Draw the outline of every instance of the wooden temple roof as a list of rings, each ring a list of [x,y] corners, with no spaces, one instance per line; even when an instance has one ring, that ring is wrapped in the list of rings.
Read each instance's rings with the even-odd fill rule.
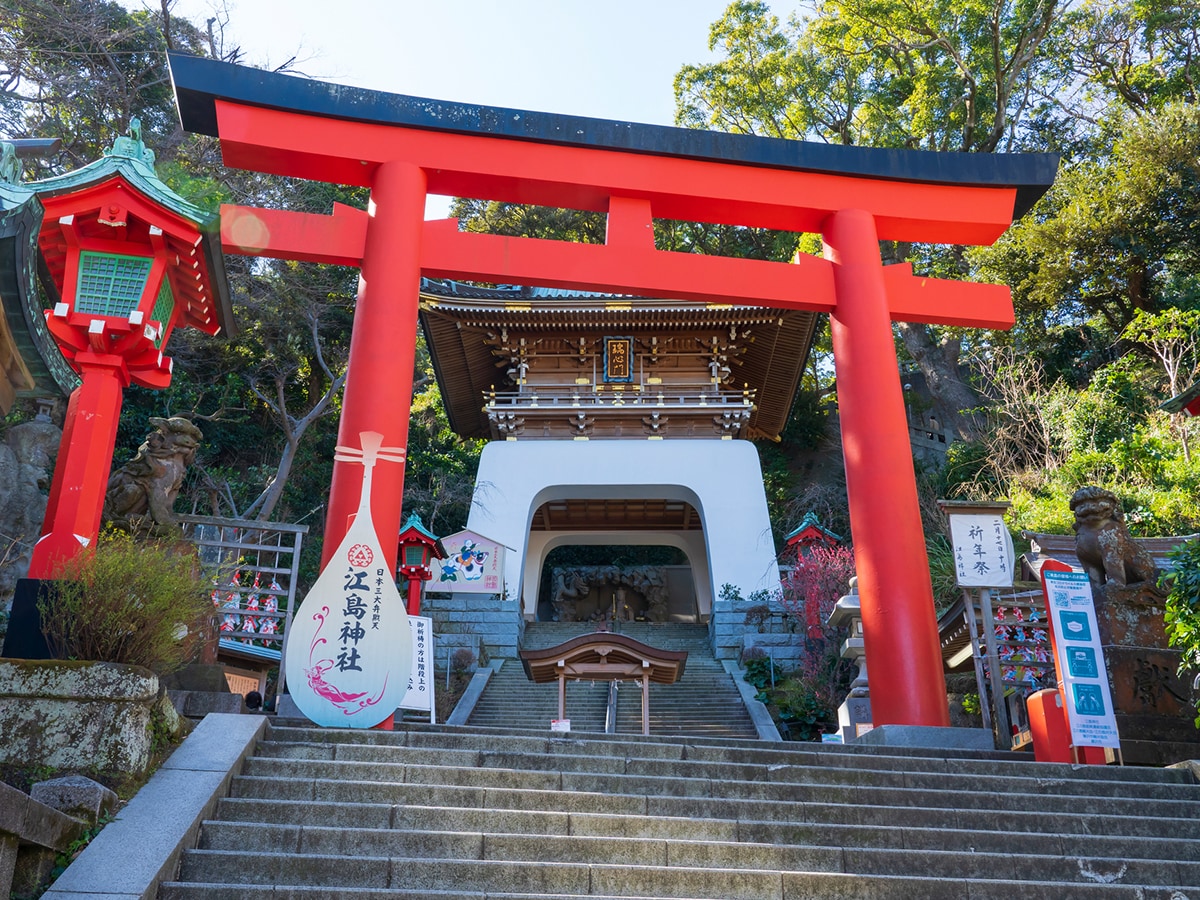
[[[512,286],[489,288],[423,279],[421,288],[420,318],[452,429],[464,437],[486,438],[492,435],[482,398],[490,390],[513,390],[487,340],[504,329],[534,336],[579,336],[628,335],[644,338],[701,331],[726,332],[733,328],[750,330],[752,337],[737,362],[726,389],[750,388],[756,400],[746,434],[752,438],[776,439],[782,431],[808,357],[816,323],[816,313],[678,300]]]
[[[553,682],[561,677],[586,680],[612,680],[641,679],[645,673],[653,683],[672,684],[682,676],[688,653],[684,651],[669,651],[651,647],[624,635],[604,632],[578,636],[552,648],[519,651],[528,678],[535,683]]]

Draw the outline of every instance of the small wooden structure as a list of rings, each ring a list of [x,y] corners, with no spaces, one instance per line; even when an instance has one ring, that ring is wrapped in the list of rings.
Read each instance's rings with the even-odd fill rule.
[[[523,667],[530,680],[537,684],[547,683],[557,679],[559,686],[559,719],[565,719],[565,687],[567,678],[610,681],[640,680],[642,687],[642,733],[649,736],[649,683],[673,684],[682,676],[687,656],[687,651],[671,651],[654,648],[623,635],[600,632],[579,636],[552,648],[520,651]]]

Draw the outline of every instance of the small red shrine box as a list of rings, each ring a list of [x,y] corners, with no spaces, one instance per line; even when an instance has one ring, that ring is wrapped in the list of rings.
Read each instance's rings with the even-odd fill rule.
[[[1040,762],[1073,762],[1068,725],[1059,692],[1055,689],[1043,689],[1030,695],[1026,701],[1035,759]]]

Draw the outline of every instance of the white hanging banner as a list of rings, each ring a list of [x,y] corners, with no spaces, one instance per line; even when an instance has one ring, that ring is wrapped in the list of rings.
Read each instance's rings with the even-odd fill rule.
[[[950,512],[949,517],[957,584],[961,587],[1005,587],[1013,584],[1015,554],[1010,534],[1001,514],[961,514]]]
[[[1049,603],[1048,615],[1054,632],[1058,671],[1062,680],[1072,741],[1075,746],[1119,748],[1120,742],[1098,628],[1090,582],[1086,573],[1055,571],[1047,569],[1042,572]]]
[[[408,620],[412,636],[413,655],[408,687],[400,706],[401,709],[432,711],[434,702],[433,647],[432,619],[427,617],[409,616]]]
[[[300,607],[289,630],[284,662],[287,685],[299,710],[318,725],[369,728],[385,720],[400,706],[408,687],[413,648],[406,609],[396,587],[371,516],[372,471],[377,461],[404,463],[404,449],[381,447],[382,435],[374,432],[361,432],[361,449],[336,446],[335,460],[361,463],[365,467],[359,508],[345,536]]]

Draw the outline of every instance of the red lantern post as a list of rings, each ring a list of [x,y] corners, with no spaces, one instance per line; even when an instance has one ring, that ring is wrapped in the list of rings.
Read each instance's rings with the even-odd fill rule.
[[[159,180],[135,119],[129,137],[118,138],[110,155],[74,172],[30,184],[46,209],[38,243],[48,276],[42,281],[54,304],[46,313],[47,328],[83,381],[70,398],[42,536],[33,551],[29,575],[34,578],[53,577],[64,563],[93,543],[98,535],[124,390],[130,383],[161,390],[170,383],[172,361],[162,353],[173,328],[194,327],[211,334],[230,331],[232,323],[219,242],[217,217],[189,204]]]
[[[408,581],[407,610],[409,616],[417,616],[420,612],[420,601],[421,583],[432,578],[430,563],[433,559],[445,559],[446,555],[439,545],[438,540],[423,524],[419,516],[414,513],[409,518],[398,537],[398,580]]]

